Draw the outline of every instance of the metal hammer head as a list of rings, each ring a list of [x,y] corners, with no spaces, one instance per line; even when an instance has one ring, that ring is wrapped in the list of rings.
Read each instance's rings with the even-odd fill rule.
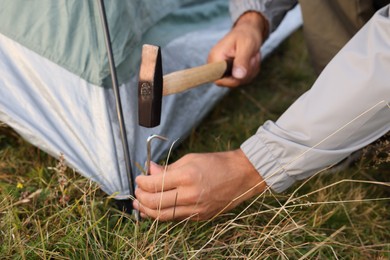
[[[138,92],[138,115],[139,125],[150,128],[158,126],[160,124],[162,100],[163,79],[162,70],[161,52],[159,46],[148,45],[144,44],[142,51],[142,58],[139,75]]]

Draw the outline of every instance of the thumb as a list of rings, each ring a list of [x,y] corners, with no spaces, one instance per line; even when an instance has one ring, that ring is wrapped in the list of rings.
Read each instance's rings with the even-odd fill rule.
[[[250,76],[252,68],[251,65],[251,60],[258,55],[258,50],[254,44],[245,40],[242,40],[237,46],[232,73],[233,77],[237,79],[244,79],[249,76]]]
[[[240,64],[239,63],[238,65],[236,61],[233,66],[232,75],[234,78],[239,79],[244,79],[246,77],[248,70],[246,67]]]
[[[235,57],[233,65],[232,74],[233,77],[237,79],[245,79],[248,75],[250,68],[251,53],[249,53],[245,51],[240,51],[238,50]]]

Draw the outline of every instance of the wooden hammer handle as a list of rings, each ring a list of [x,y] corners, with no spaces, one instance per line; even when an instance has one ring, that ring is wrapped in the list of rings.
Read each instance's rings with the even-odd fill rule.
[[[163,76],[163,96],[177,93],[199,86],[199,85],[215,81],[227,75],[230,75],[233,61],[231,60],[227,60],[218,62],[206,64],[201,66],[183,70],[174,72]]]

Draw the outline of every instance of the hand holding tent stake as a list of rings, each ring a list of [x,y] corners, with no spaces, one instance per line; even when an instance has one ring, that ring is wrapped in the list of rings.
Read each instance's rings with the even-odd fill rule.
[[[138,88],[138,99],[139,121],[139,125],[150,128],[158,126],[160,124],[161,112],[162,96],[178,93],[198,86],[207,83],[212,82],[221,78],[231,75],[233,60],[229,60],[206,64],[201,66],[175,72],[162,76],[162,63],[160,47],[147,44],[143,46],[142,53],[142,59],[140,68]]]

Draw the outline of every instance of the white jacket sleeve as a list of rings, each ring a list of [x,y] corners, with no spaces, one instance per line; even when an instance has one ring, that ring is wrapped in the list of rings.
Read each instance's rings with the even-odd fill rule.
[[[295,6],[299,2],[296,0],[276,0],[278,1],[272,0],[230,0],[230,4],[229,6],[230,12],[233,22],[234,22],[244,13],[248,11],[256,11],[262,13],[269,23],[270,27],[270,32],[273,32],[278,26],[281,22],[286,13]]]
[[[268,121],[258,129],[257,133],[242,144],[241,148],[249,159],[271,188],[277,192],[283,191],[296,181],[306,178],[326,167],[340,161],[353,152],[369,144],[388,132],[390,127],[390,4],[377,12],[369,22],[364,26],[334,58],[324,70],[310,90],[303,95],[275,122]]]

